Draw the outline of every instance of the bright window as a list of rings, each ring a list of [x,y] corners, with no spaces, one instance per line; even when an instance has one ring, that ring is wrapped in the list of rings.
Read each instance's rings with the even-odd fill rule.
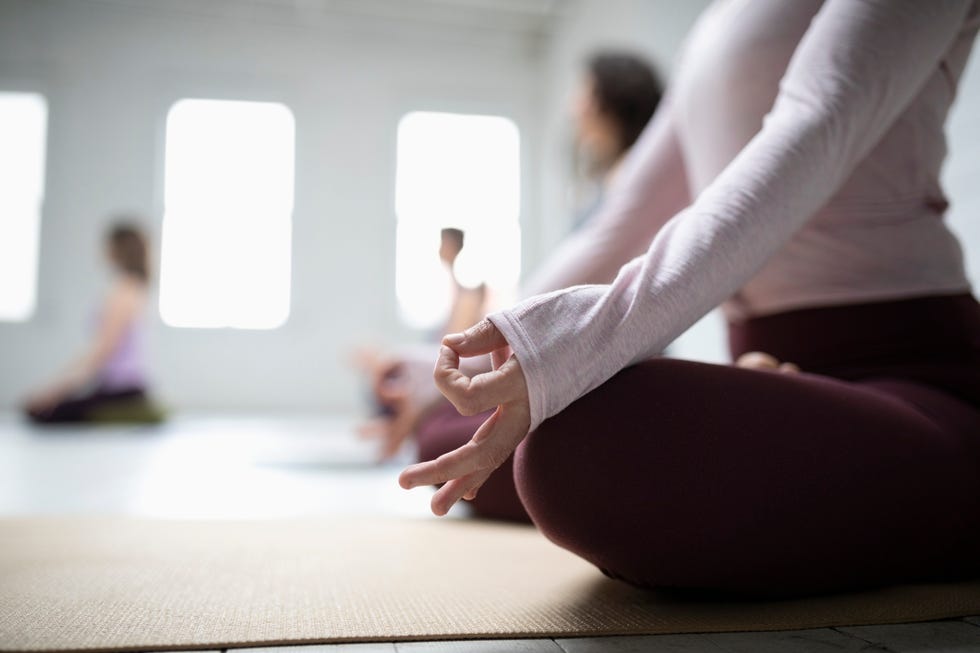
[[[504,296],[516,286],[520,270],[520,146],[518,129],[511,120],[495,116],[425,112],[412,112],[402,118],[398,127],[396,189],[397,238],[396,249],[396,291],[401,318],[412,327],[428,329],[440,326],[447,317],[452,288],[438,256],[441,228],[457,228],[465,232],[465,244],[455,267],[458,279],[468,286],[483,282],[491,292]]]
[[[175,103],[168,114],[166,131],[164,214],[161,259],[160,313],[165,323],[177,327],[271,329],[282,325],[288,317],[290,300],[291,232],[294,189],[294,118],[288,107],[277,103],[187,99]]]
[[[47,105],[43,96],[37,94],[0,92],[0,321],[24,321],[31,317],[36,305],[40,218],[43,200],[46,141]]]

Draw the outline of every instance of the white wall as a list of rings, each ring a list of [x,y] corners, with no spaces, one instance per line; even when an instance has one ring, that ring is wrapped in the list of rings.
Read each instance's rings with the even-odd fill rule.
[[[546,92],[543,118],[540,209],[544,218],[542,242],[545,246],[553,245],[565,235],[573,224],[573,208],[569,192],[572,179],[569,157],[572,136],[569,109],[570,102],[580,80],[584,62],[590,53],[603,48],[628,49],[648,57],[665,79],[669,78],[683,39],[702,9],[709,4],[711,0],[690,0],[683,2],[668,0],[592,0],[574,4],[560,17],[549,41],[544,68],[545,78],[542,85]]]
[[[297,129],[297,167],[293,244],[292,309],[286,326],[272,331],[174,329],[163,325],[155,305],[150,313],[153,373],[164,400],[178,408],[289,409],[353,409],[360,393],[344,361],[350,345],[367,340],[397,340],[406,336],[395,315],[393,202],[395,131],[399,116],[412,109],[449,109],[499,113],[513,118],[520,127],[525,160],[535,157],[539,38],[531,31],[460,27],[452,30],[384,18],[371,19],[296,10],[297,3],[269,4],[75,0],[0,0],[0,89],[41,91],[48,97],[50,111],[46,204],[43,211],[38,311],[28,323],[0,323],[0,406],[13,406],[27,387],[53,372],[83,345],[86,325],[105,285],[99,242],[108,213],[129,209],[151,216],[158,240],[161,214],[163,124],[170,105],[181,96],[283,101],[295,114]],[[534,165],[525,165],[522,221],[535,225]],[[527,229],[528,244],[534,247],[535,230]]]
[[[195,96],[282,101],[293,110],[297,123],[297,168],[291,315],[285,327],[274,331],[192,330],[164,327],[155,309],[150,314],[154,374],[163,397],[177,408],[347,410],[358,406],[360,390],[342,360],[351,344],[367,340],[396,341],[409,337],[395,315],[393,182],[395,126],[403,112],[422,108],[502,113],[513,118],[522,130],[524,270],[532,268],[570,227],[567,102],[586,54],[599,46],[630,46],[649,53],[667,77],[682,39],[707,0],[566,0],[544,20],[489,26],[478,20],[439,27],[423,20],[409,20],[412,5],[402,2],[404,16],[371,18],[323,10],[330,6],[385,7],[384,1],[333,3],[226,0],[0,0],[0,89],[41,91],[48,97],[50,113],[46,204],[43,212],[39,304],[32,321],[22,324],[0,323],[0,407],[11,407],[28,387],[54,370],[84,343],[85,327],[105,282],[98,244],[106,215],[119,210],[143,211],[160,228],[163,124],[169,106],[180,97]],[[945,176],[952,203],[950,221],[964,239],[974,284],[980,282],[980,65],[975,56],[964,78],[950,125],[951,156]],[[672,354],[705,360],[725,359],[723,321],[714,313],[673,346]],[[526,6],[552,7],[543,0]]]
[[[980,287],[980,44],[975,44],[974,51],[960,82],[958,94],[947,127],[949,157],[943,172],[943,183],[951,205],[947,220],[963,244],[968,273],[976,295]]]

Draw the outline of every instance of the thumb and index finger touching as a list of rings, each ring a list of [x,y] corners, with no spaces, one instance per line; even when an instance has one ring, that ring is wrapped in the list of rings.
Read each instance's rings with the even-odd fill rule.
[[[517,359],[505,357],[509,354],[509,346],[504,336],[491,321],[485,319],[462,333],[448,335],[443,339],[434,374],[437,387],[456,407],[464,415],[476,414],[515,399],[511,381],[515,371],[519,371]],[[460,358],[489,354],[493,355],[495,370],[470,377],[460,370]]]

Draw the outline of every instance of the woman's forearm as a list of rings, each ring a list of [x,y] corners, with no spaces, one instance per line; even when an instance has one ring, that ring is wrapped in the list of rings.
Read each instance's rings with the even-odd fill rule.
[[[761,130],[694,203],[668,222],[645,253],[625,266],[611,285],[582,286],[534,298],[491,317],[521,361],[530,392],[532,428],[629,364],[652,355],[755,274],[832,195],[913,98],[959,30],[968,2],[865,2],[830,0],[820,12],[795,53],[778,99]]]
[[[596,216],[564,240],[521,286],[521,296],[526,297],[582,284],[610,283],[624,264],[644,252],[660,228],[675,214],[689,204],[690,196],[684,163],[672,115],[672,101],[669,92],[656,113],[622,163]]]

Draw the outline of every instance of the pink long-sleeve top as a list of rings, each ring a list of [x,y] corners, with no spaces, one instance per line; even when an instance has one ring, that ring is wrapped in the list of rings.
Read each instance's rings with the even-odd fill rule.
[[[724,0],[710,7],[691,33],[669,97],[627,159],[603,209],[590,226],[568,241],[525,289],[531,292],[608,278],[610,285],[578,285],[536,296],[489,317],[506,338],[522,366],[528,384],[532,429],[625,367],[654,355],[703,315],[721,302],[730,321],[798,308],[968,291],[960,247],[942,219],[947,204],[938,179],[946,151],[944,124],[980,22],[980,0]]]

